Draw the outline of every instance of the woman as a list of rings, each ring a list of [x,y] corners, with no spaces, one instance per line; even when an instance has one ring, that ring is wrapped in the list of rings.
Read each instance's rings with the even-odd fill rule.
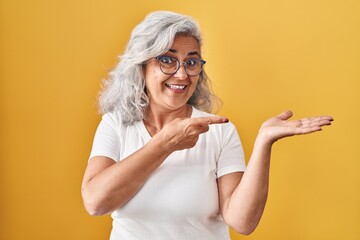
[[[118,65],[110,74],[110,79],[100,97],[100,107],[104,114],[96,133],[91,154],[83,180],[82,193],[86,209],[92,216],[112,213],[113,225],[110,239],[229,239],[228,225],[241,234],[250,234],[256,227],[259,222],[265,206],[268,190],[270,155],[272,144],[283,137],[320,131],[323,125],[330,125],[332,118],[327,116],[302,119],[295,121],[286,121],[293,115],[289,110],[264,122],[259,131],[246,171],[243,150],[235,127],[226,118],[210,114],[215,98],[209,90],[209,81],[203,68],[205,63],[201,56],[201,37],[198,25],[191,17],[169,12],[154,12],[146,17],[133,31],[127,48]]]

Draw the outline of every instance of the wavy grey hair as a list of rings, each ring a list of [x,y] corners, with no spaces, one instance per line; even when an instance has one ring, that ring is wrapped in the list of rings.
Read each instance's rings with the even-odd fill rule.
[[[162,54],[170,49],[176,36],[180,34],[194,37],[198,42],[201,47],[202,39],[200,29],[196,21],[188,16],[166,11],[159,11],[148,14],[141,23],[134,28],[124,54],[120,56],[120,60],[116,67],[109,73],[109,78],[104,81],[104,85],[99,98],[100,111],[103,113],[114,111],[119,111],[123,124],[130,125],[137,121],[144,119],[149,102],[146,92],[143,71],[143,66],[148,60]],[[198,84],[188,103],[199,109],[207,112],[211,112],[216,98],[211,91],[209,79],[203,69],[199,77]]]

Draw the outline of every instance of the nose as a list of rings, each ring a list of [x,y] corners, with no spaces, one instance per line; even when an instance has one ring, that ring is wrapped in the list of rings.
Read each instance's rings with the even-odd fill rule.
[[[178,70],[174,75],[174,77],[179,78],[177,79],[183,80],[187,78],[188,78],[188,74],[186,72],[184,64],[181,64],[179,69]]]

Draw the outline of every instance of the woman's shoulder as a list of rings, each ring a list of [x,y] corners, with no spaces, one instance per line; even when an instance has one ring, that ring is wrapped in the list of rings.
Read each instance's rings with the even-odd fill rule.
[[[119,112],[117,111],[110,111],[112,112],[107,112],[102,115],[102,120],[105,121],[106,121],[118,124],[119,123],[121,123],[121,116]]]
[[[115,128],[118,129],[126,128],[127,126],[127,125],[123,123],[122,116],[123,115],[119,112],[121,111],[110,111],[112,112],[107,112],[102,115],[102,121],[107,122],[105,123],[109,124]]]

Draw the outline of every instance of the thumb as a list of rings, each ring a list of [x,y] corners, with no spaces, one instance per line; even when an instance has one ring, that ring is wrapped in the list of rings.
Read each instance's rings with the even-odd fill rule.
[[[282,120],[286,120],[292,117],[293,115],[293,113],[292,112],[288,110],[288,111],[283,112],[277,116],[278,118]]]

